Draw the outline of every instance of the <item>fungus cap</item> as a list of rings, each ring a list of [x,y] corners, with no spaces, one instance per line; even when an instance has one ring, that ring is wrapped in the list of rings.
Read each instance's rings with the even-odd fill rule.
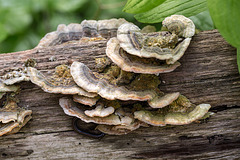
[[[106,55],[116,64],[123,70],[125,71],[137,73],[154,74],[164,73],[173,71],[174,70],[179,66],[180,66],[180,63],[175,61],[173,64],[167,64],[159,61],[158,63],[157,60],[158,59],[153,60],[149,58],[141,58],[136,56],[130,55],[125,51],[121,48],[118,40],[115,36],[114,38],[111,38],[107,43]],[[153,62],[156,61],[155,63]]]
[[[206,114],[211,107],[209,104],[199,104],[201,105],[197,105],[192,111],[186,113],[176,112],[168,113],[164,114],[156,113],[149,111],[138,111],[134,112],[134,118],[135,118],[148,124],[155,126],[164,126],[168,124],[173,125],[181,125],[188,124],[201,118]]]
[[[30,77],[31,82],[37,85],[42,88],[45,92],[53,93],[70,94],[76,94],[83,95],[89,97],[93,97],[97,96],[96,94],[92,93],[90,93],[81,88],[77,85],[75,83],[72,79],[71,77],[59,77],[59,79],[44,76],[41,72],[36,69],[32,67],[28,67],[28,74]]]

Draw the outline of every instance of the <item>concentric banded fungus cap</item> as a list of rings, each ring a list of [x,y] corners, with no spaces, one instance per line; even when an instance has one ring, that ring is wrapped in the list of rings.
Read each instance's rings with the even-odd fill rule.
[[[172,16],[165,18],[162,23],[163,27],[165,27],[172,33],[174,33],[178,35],[179,36],[187,38],[191,38],[195,33],[195,26],[191,19],[184,17],[186,16],[180,15],[172,15]]]
[[[175,92],[173,93],[165,94],[162,96],[156,96],[155,98],[148,102],[151,107],[154,108],[162,108],[169,105],[179,97],[180,93],[179,92]]]
[[[103,104],[99,104],[95,106],[97,107],[96,108],[91,110],[87,110],[84,112],[87,116],[92,117],[106,117],[114,113],[115,109],[114,108],[110,106],[111,107],[107,107],[105,108]]]
[[[7,85],[12,85],[16,83],[18,83],[24,81],[28,81],[30,80],[28,75],[27,74],[26,70],[22,70],[18,71],[13,71],[8,73],[3,76],[2,75],[3,83]]]
[[[8,86],[4,84],[2,80],[0,78],[0,93],[9,92],[17,92],[15,91],[19,90],[19,86],[11,85]]]
[[[98,93],[100,96],[109,100],[119,99],[124,100],[148,100],[155,96],[155,92],[147,91],[140,91],[138,92],[129,90],[122,86],[118,87],[111,84],[105,80],[95,76],[87,66],[80,62],[73,62],[71,66],[71,74],[74,80],[78,85],[79,86],[90,92]]]
[[[45,35],[40,41],[36,48],[38,48],[52,46],[58,45],[69,41],[79,40],[84,37],[97,37],[110,38],[116,36],[117,28],[122,24],[128,22],[124,19],[120,18],[120,19],[101,20],[97,21],[93,20],[85,20],[80,23],[82,24],[72,23],[68,25],[62,24],[58,25],[57,30],[53,32],[51,32]]]
[[[97,24],[98,28],[98,33],[103,37],[107,39],[111,38],[112,37],[116,37],[117,35],[117,30],[119,26],[125,23],[128,23],[125,19],[121,18],[117,19],[113,18],[114,19],[104,20],[99,20]]]
[[[130,23],[126,23],[121,25],[118,29],[117,34],[117,39],[119,40],[120,44],[121,47],[130,54],[140,57],[151,58],[156,58],[162,60],[164,60],[172,58],[172,51],[176,43],[179,41],[177,36],[175,34],[173,35],[169,32],[164,32],[146,33],[148,34],[141,33],[141,30],[135,25]]]
[[[173,64],[183,56],[190,43],[191,39],[192,38],[187,38],[185,39],[177,45],[174,49],[173,53],[172,58],[166,60],[166,63],[169,64]]]
[[[128,125],[114,125],[116,126],[110,125],[99,125],[95,128],[102,132],[106,134],[113,135],[122,135],[130,133],[132,131],[137,129],[141,126],[142,122],[136,120],[136,122],[135,120],[132,124]]]
[[[74,102],[70,99],[65,98],[61,98],[59,101],[60,106],[62,107],[65,113],[66,114],[70,116],[74,116],[80,119],[85,122],[89,123],[91,122],[99,124],[114,125],[127,125],[131,124],[134,120],[133,118],[126,116],[122,118],[122,116],[120,119],[120,116],[115,114],[112,114],[106,117],[90,117],[86,115],[85,115],[84,111],[83,106]]]
[[[73,101],[86,105],[91,106],[95,105],[96,103],[100,98],[99,96],[93,97],[89,97],[78,95],[74,95],[73,97]]]
[[[81,39],[83,35],[82,26],[80,24],[72,23],[67,26],[64,24],[62,24],[58,25],[57,30],[53,32],[51,32],[45,35],[40,41],[37,47],[35,48],[38,48],[52,46],[58,45],[69,41],[75,40],[79,40]]]
[[[106,53],[109,58],[123,70],[125,71],[137,73],[156,74],[170,72],[176,69],[181,64],[178,62],[173,63],[175,64],[165,64],[167,63],[154,58],[143,58],[128,54],[128,53],[121,48],[119,42],[117,38],[112,38],[107,42],[107,46]]]
[[[32,111],[30,110],[25,110],[21,108],[18,107],[15,102],[11,101],[9,101],[4,107],[0,109],[0,136],[4,135],[5,134],[12,134],[18,132],[31,118]]]
[[[47,77],[42,74],[41,72],[34,68],[30,67],[28,67],[28,74],[30,77],[31,82],[39,86],[46,92],[52,93],[71,94],[76,94],[83,95],[89,97],[94,97],[98,95],[94,93],[90,93],[79,87],[73,80],[69,72],[69,68],[65,65],[61,65],[57,67],[56,68],[55,73],[51,76]]]
[[[102,78],[96,73],[91,72],[91,71],[87,66],[82,63],[78,62],[73,62],[71,66],[71,74],[75,82],[82,88],[89,92],[92,92],[97,93],[102,97],[109,100],[119,99],[120,100],[131,100],[148,101],[149,105],[154,108],[160,108],[164,107],[163,104],[169,104],[165,102],[171,102],[175,100],[179,94],[179,93],[170,94],[165,96],[165,97],[154,90],[150,90],[149,88],[146,90],[143,89],[142,84],[139,83],[141,78],[139,76],[139,80],[133,80],[131,85],[128,86],[134,86],[131,88],[127,88],[124,86],[120,86],[112,84],[108,81],[106,79]],[[141,89],[136,89],[139,87]]]
[[[98,24],[96,23],[99,23],[95,20],[85,20],[81,22],[81,24],[83,31],[83,37],[99,37],[100,35],[98,32]]]
[[[174,50],[173,57],[167,60],[167,64],[172,64],[174,63],[181,58],[188,47],[190,43],[191,39],[191,38],[195,33],[195,26],[191,19],[184,17],[186,16],[178,15],[172,15],[172,16],[165,18],[166,19],[162,22],[163,28],[165,27],[168,31],[174,34],[176,34],[180,37],[184,37],[185,39],[180,43],[177,46]]]
[[[168,112],[164,114],[151,112],[152,111],[138,111],[134,112],[134,118],[135,118],[148,124],[155,126],[164,126],[168,124],[173,125],[181,125],[188,124],[201,118],[207,113],[211,106],[208,104],[201,104],[197,106],[191,111],[186,113],[176,112]]]

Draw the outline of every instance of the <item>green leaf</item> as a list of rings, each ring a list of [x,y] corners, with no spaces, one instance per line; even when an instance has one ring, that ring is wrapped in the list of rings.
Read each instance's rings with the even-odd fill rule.
[[[224,38],[233,46],[237,48],[239,48],[240,46],[240,28],[239,30],[240,22],[240,1],[238,0],[220,0],[222,1],[216,0],[208,0],[207,2],[209,10],[213,20],[216,27]]]
[[[168,0],[166,1],[160,5],[144,13],[142,13],[135,15],[135,18],[139,21],[145,23],[157,23],[162,21],[167,17],[174,14],[185,15],[183,16],[189,17],[197,14],[206,10],[207,10],[207,4],[206,0]]]
[[[204,11],[196,15],[189,17],[194,23],[197,29],[202,30],[200,31],[209,30],[215,29],[212,19],[209,13],[209,10],[205,10],[207,11]]]
[[[7,30],[9,34],[14,34],[22,31],[32,22],[32,18],[29,12],[23,8],[21,7],[17,8],[13,8],[7,12],[6,18],[5,27]]]
[[[0,42],[1,42],[6,38],[7,38],[8,33],[7,32],[4,26],[0,23]]]
[[[158,6],[164,2],[165,1],[167,0],[128,0],[127,3],[123,9],[124,12],[136,14],[138,13],[142,13],[150,10]]]
[[[85,4],[88,0],[60,0],[56,1],[52,1],[53,3],[54,8],[57,8],[55,9],[61,12],[71,12],[76,10]]]
[[[17,0],[10,0],[6,1],[4,0],[0,0],[0,23],[2,23],[9,34],[9,35],[12,34],[18,33],[22,31],[31,23],[32,19],[32,18],[29,11],[30,3],[30,1],[28,0],[21,1]]]

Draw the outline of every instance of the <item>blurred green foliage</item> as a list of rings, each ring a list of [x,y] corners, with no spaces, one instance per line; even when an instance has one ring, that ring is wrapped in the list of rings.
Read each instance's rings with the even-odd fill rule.
[[[134,19],[133,15],[121,11],[128,0],[0,0],[0,53],[4,53],[25,50],[30,49],[35,47],[43,36],[47,33],[56,30],[58,24],[80,23],[83,19],[94,19],[98,20],[100,19],[119,18],[121,17],[126,19],[139,25],[139,23]]]

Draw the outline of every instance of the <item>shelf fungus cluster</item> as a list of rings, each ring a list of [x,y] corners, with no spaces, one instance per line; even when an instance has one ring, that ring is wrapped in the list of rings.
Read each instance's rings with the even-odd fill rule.
[[[188,124],[201,118],[207,113],[211,106],[207,104],[194,105],[184,96],[178,92],[168,93],[164,93],[160,90],[161,82],[158,74],[175,71],[174,70],[181,65],[178,61],[183,55],[190,43],[191,39],[195,32],[195,26],[191,20],[181,15],[175,15],[166,18],[163,22],[163,31],[156,32],[154,27],[150,26],[141,29],[123,19],[117,19],[94,21],[96,20],[85,20],[80,24],[59,25],[56,31],[47,34],[40,42],[37,48],[51,46],[80,41],[92,41],[105,39],[108,40],[106,48],[106,56],[101,58],[96,58],[95,70],[91,70],[88,66],[83,63],[75,61],[70,66],[62,64],[55,68],[55,72],[50,74],[39,71],[33,66],[28,66],[21,76],[24,81],[28,80],[42,88],[46,92],[64,94],[67,96],[59,99],[59,104],[67,115],[76,117],[73,122],[74,129],[79,132],[94,137],[100,137],[105,134],[116,135],[126,134],[140,127],[174,125],[181,125]],[[83,128],[91,124],[91,130]],[[82,125],[77,121],[80,121],[87,124]],[[8,92],[4,90],[0,94]],[[15,117],[14,121],[20,121]],[[6,122],[2,118],[1,122]],[[25,124],[22,120],[20,124]],[[20,116],[21,111],[18,111]],[[73,95],[71,97],[66,95]]]
[[[3,83],[3,81],[0,81],[0,99],[1,103],[0,112],[0,136],[5,135],[12,134],[18,132],[31,118],[32,111],[22,108],[17,105],[17,100],[14,96],[19,90],[19,86],[12,85],[8,85],[8,86]]]

